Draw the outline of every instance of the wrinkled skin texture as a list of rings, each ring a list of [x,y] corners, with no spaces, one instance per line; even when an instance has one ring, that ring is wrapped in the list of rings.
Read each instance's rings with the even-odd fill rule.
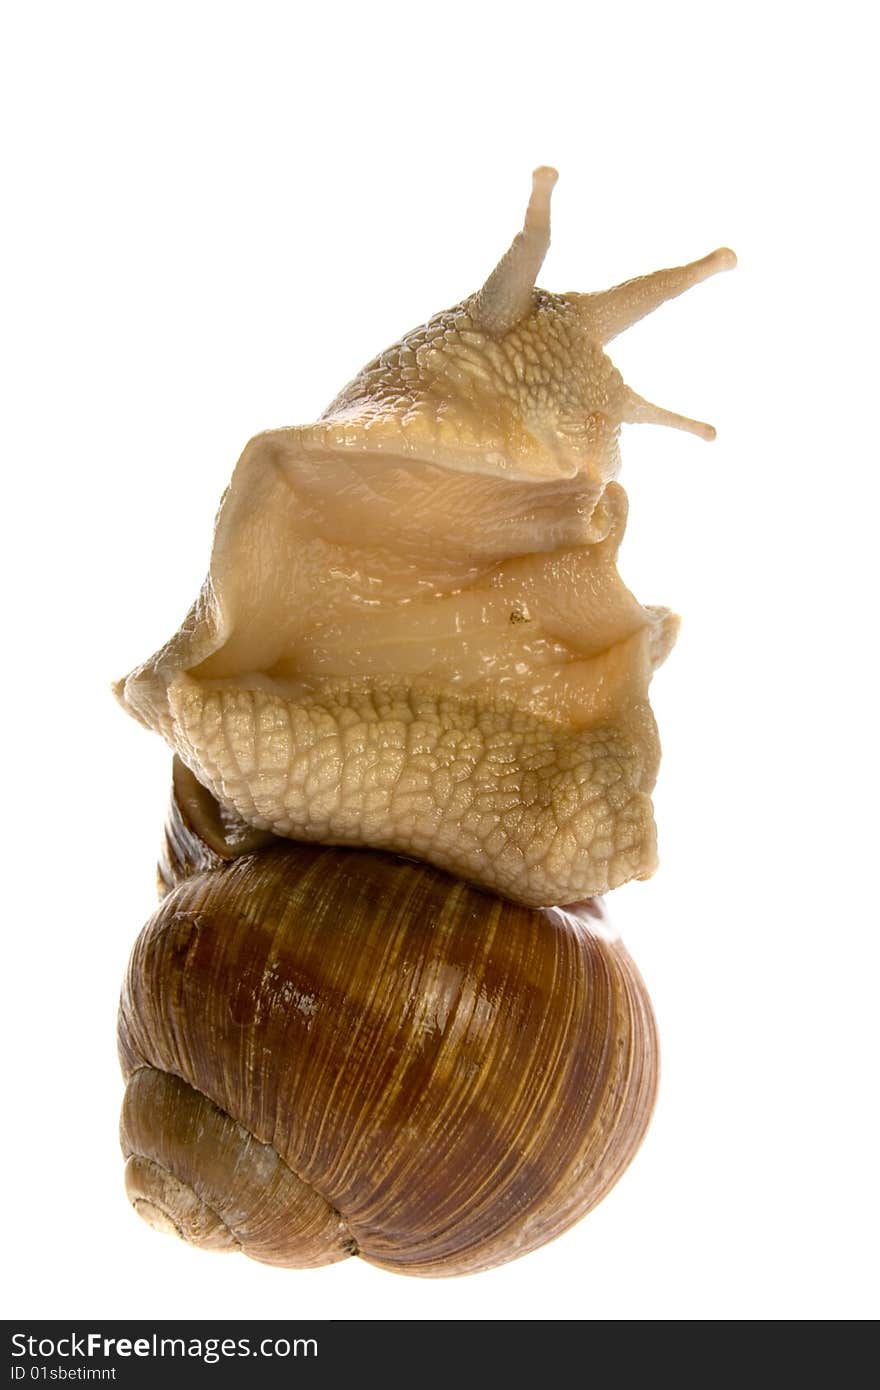
[[[577,902],[654,871],[655,835],[650,799],[660,752],[646,693],[652,672],[672,647],[678,621],[665,610],[641,606],[617,576],[616,556],[626,519],[626,497],[617,483],[619,426],[625,420],[656,419],[711,437],[710,429],[651,407],[627,389],[601,344],[659,303],[731,263],[728,252],[597,295],[549,294],[526,283],[549,238],[549,177],[540,170],[523,232],[481,293],[436,316],[366,366],[315,425],[260,434],[244,450],[218,515],[210,574],[179,634],[117,687],[125,708],[164,737],[225,807],[253,826],[297,839],[375,846],[423,859],[529,905]]]

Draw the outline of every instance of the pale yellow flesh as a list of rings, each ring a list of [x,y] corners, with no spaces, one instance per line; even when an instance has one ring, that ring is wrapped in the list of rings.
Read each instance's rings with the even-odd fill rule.
[[[549,237],[550,170],[538,170],[525,228],[482,291],[418,329],[366,367],[315,425],[258,435],[244,450],[218,515],[210,575],[181,632],[117,688],[127,709],[166,739],[223,804],[254,826],[294,838],[381,847],[422,858],[527,904],[569,903],[651,873],[656,862],[650,798],[660,752],[646,694],[652,671],[672,648],[677,620],[665,610],[642,607],[620,581],[615,564],[627,510],[616,476],[618,426],[627,419],[671,423],[711,438],[711,428],[652,407],[625,386],[600,345],[661,302],[734,261],[729,251],[595,295],[550,295],[531,286]]]

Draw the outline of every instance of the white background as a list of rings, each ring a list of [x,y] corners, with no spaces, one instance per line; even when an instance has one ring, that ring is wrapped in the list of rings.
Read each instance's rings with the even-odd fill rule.
[[[833,1319],[870,1317],[877,1156],[876,645],[877,466],[876,123],[866,5],[527,4],[80,4],[8,4],[3,28],[3,511],[4,1109],[3,1233],[9,1316],[642,1319]],[[653,687],[665,755],[656,797],[662,864],[654,880],[617,891],[609,908],[650,985],[661,1027],[664,1073],[655,1123],[634,1165],[596,1213],[548,1248],[488,1275],[445,1281],[406,1280],[353,1261],[317,1272],[283,1272],[189,1249],[151,1232],[126,1206],[117,1141],[116,997],[129,946],[152,908],[154,861],[170,775],[167,749],[114,706],[108,684],[154,650],[178,624],[206,571],[213,513],[241,446],[259,429],[310,421],[374,351],[480,284],[521,223],[533,165],[555,163],[554,241],[539,282],[549,289],[594,289],[731,244],[741,266],[661,310],[612,347],[628,382],[652,400],[717,424],[716,444],[648,426],[624,429],[624,480],[632,506],[620,569],[639,598],[683,613],[681,641]]]

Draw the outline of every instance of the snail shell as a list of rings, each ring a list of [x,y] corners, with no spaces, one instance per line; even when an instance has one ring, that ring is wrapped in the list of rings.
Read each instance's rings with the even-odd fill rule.
[[[604,927],[598,904],[571,910],[531,909],[493,896],[431,867],[378,852],[279,841],[238,856],[207,793],[186,803],[187,773],[179,768],[161,873],[168,894],[134,945],[120,1006],[119,1047],[127,1083],[121,1130],[129,1198],[143,1219],[208,1249],[236,1250],[273,1265],[311,1267],[353,1255],[402,1274],[447,1275],[483,1270],[535,1249],[580,1219],[608,1190],[631,1160],[648,1123],[657,1081],[657,1045],[650,1001],[629,955]]]

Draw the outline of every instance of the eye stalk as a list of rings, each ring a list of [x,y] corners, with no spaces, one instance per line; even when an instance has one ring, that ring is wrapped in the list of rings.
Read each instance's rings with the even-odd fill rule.
[[[727,248],[719,248],[708,255],[691,263],[628,280],[606,291],[590,294],[574,294],[570,297],[577,302],[595,340],[604,346],[665,303],[718,273],[735,268],[737,260],[734,252]]]
[[[531,197],[527,208],[523,228],[475,298],[472,316],[478,326],[494,336],[500,336],[511,330],[531,308],[533,288],[550,244],[550,202],[553,189],[558,179],[557,170],[543,165],[534,171]]]

